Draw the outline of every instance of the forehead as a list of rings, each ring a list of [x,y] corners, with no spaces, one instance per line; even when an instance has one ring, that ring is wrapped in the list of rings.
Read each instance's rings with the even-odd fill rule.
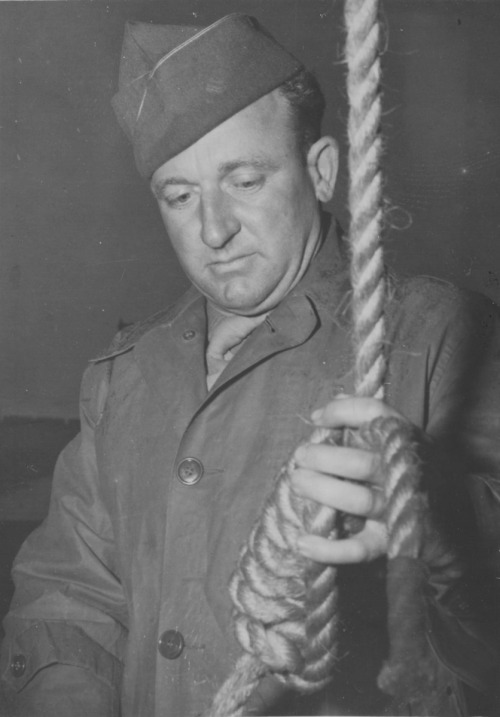
[[[184,176],[183,171],[214,171],[217,167],[246,159],[277,160],[297,150],[292,127],[288,102],[276,89],[240,111],[212,130],[191,146],[162,165],[154,174],[152,178],[153,187],[157,182],[174,175]]]

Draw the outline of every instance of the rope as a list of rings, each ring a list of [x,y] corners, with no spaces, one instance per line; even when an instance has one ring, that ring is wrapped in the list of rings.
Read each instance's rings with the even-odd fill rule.
[[[305,532],[333,539],[339,536],[339,518],[336,511],[295,495],[290,486],[290,476],[296,466],[291,462],[280,472],[273,492],[240,555],[237,568],[231,579],[229,588],[234,607],[235,631],[244,653],[215,697],[207,717],[235,717],[244,713],[245,703],[264,675],[271,672],[277,680],[304,693],[313,692],[323,687],[331,680],[336,659],[336,640],[338,625],[336,569],[302,557],[295,549],[297,538]],[[350,187],[349,191],[352,300],[356,395],[383,398],[383,382],[386,366],[384,351],[384,326],[385,282],[383,256],[380,238],[382,219],[382,180],[380,166],[382,143],[379,131],[381,117],[378,0],[345,0],[347,87],[350,108],[348,122]],[[380,468],[385,478],[390,562],[402,555],[404,564],[418,556],[420,541],[418,516],[424,503],[417,494],[420,481],[417,455],[408,422],[392,418],[376,420],[362,427],[357,435],[317,428],[309,439],[313,443],[349,443],[382,453]],[[416,618],[402,634],[403,640],[395,643],[378,684],[392,694],[397,694],[409,664],[426,656],[421,640],[408,659],[407,639],[423,630],[423,611],[417,607],[414,611]],[[392,632],[399,630],[406,602],[388,616]],[[398,591],[408,572],[389,570],[393,593]],[[418,671],[413,683],[422,686],[422,670]]]
[[[295,549],[296,539],[305,531],[335,537],[335,511],[298,497],[291,489],[289,478],[294,466],[291,462],[281,473],[273,493],[267,500],[262,513],[240,555],[237,569],[231,578],[229,589],[235,608],[234,619],[237,638],[245,651],[252,656],[251,661],[242,658],[215,697],[209,717],[242,714],[241,710],[249,694],[243,672],[249,669],[254,687],[263,674],[271,670],[278,680],[302,692],[315,692],[330,681],[335,660],[336,613],[337,593],[335,586],[336,569],[331,566],[324,566],[300,556]],[[240,684],[246,685],[242,690],[237,689]]]
[[[316,503],[298,497],[290,487],[289,477],[294,467],[291,463],[281,471],[274,491],[266,502],[262,513],[241,553],[237,569],[231,579],[229,589],[235,607],[234,616],[236,635],[245,652],[217,694],[207,717],[235,717],[244,713],[245,704],[262,677],[270,671],[279,682],[303,693],[310,693],[325,687],[331,679],[336,658],[337,592],[334,567],[321,565],[298,554],[295,549],[296,539],[305,531],[325,535],[328,529],[333,540],[336,536],[335,513]],[[391,654],[379,678],[379,686],[390,694],[416,699],[433,687],[433,674],[425,640],[425,614],[423,601],[419,603],[420,585],[424,576],[414,569],[415,559],[420,557],[422,514],[428,509],[420,488],[420,461],[413,427],[405,420],[391,417],[376,419],[362,426],[353,438],[355,446],[381,453],[379,472],[384,478],[388,509],[389,543],[388,550],[391,566],[388,577],[390,588],[389,630],[397,639],[391,639]],[[338,444],[338,436],[331,435],[324,442]]]
[[[379,42],[381,33],[378,20],[379,0],[346,0],[345,5],[347,81],[347,92],[349,104],[348,129],[349,149],[348,153],[350,229],[352,302],[353,318],[353,343],[355,359],[355,395],[383,397],[383,381],[386,365],[383,348],[384,334],[383,312],[385,300],[384,262],[380,238],[382,219],[382,181],[380,165],[382,150],[382,141],[379,133],[381,114]]]

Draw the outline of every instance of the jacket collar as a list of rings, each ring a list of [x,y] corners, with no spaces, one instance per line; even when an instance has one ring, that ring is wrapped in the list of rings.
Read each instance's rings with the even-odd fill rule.
[[[346,324],[349,319],[350,287],[348,272],[348,249],[340,227],[329,214],[323,213],[323,231],[324,239],[320,248],[304,277],[280,305],[271,312],[268,324],[271,328],[272,333],[276,333],[277,324],[286,335],[298,327],[298,320],[303,318],[303,309],[298,307],[307,299],[320,316],[326,311],[334,321],[342,325]],[[185,320],[189,323],[189,316],[192,311],[199,318],[201,308],[205,301],[196,288],[192,287],[170,306],[137,323],[125,328],[117,334],[107,351],[90,360],[94,363],[113,358],[134,348],[144,336],[160,327],[174,326],[177,322]]]
[[[350,322],[350,307],[351,289],[349,273],[349,251],[341,226],[326,212],[323,216],[324,239],[320,248],[301,282],[294,289],[283,303],[300,301],[307,297],[323,320],[329,319],[344,326]],[[277,307],[276,312],[281,308]]]

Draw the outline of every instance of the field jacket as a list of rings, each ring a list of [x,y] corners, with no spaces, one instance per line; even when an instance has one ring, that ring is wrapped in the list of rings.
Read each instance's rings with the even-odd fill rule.
[[[81,432],[60,455],[55,472],[49,516],[23,546],[12,570],[17,590],[5,626],[1,673],[12,714],[58,717],[191,717],[202,714],[241,653],[233,633],[227,584],[239,552],[282,465],[311,432],[307,417],[341,392],[353,392],[350,288],[342,241],[330,235],[302,281],[250,336],[208,392],[205,382],[206,314],[204,298],[193,288],[171,308],[121,333],[108,353],[88,365],[81,387]],[[482,587],[476,602],[468,588],[429,591],[428,637],[448,679],[446,714],[465,713],[464,691],[491,693],[499,683],[499,658],[486,597],[492,577],[500,576],[500,403],[498,317],[493,303],[434,279],[415,278],[393,283],[387,313],[389,364],[385,387],[387,402],[412,421],[447,458],[447,513],[442,525],[456,523],[458,539],[473,556],[474,585]],[[376,676],[386,655],[384,559],[339,570],[341,624],[338,672],[328,693],[306,699],[284,694],[271,677],[263,682],[247,712],[266,714],[402,714],[405,706],[393,707],[376,687]]]

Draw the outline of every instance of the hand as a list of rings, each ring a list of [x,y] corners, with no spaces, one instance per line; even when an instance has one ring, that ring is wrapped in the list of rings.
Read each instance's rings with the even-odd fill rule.
[[[363,562],[375,559],[387,551],[387,538],[385,524],[383,520],[386,504],[382,479],[377,470],[380,459],[379,453],[356,448],[308,443],[300,446],[296,451],[294,457],[297,466],[291,477],[292,488],[297,494],[346,513],[367,518],[363,529],[351,537],[339,540],[330,540],[314,535],[305,535],[298,539],[297,549],[305,556],[322,563],[342,564]],[[401,416],[381,401],[375,399],[342,396],[312,414],[311,419],[316,426],[338,429],[347,427],[356,428],[378,417]]]

